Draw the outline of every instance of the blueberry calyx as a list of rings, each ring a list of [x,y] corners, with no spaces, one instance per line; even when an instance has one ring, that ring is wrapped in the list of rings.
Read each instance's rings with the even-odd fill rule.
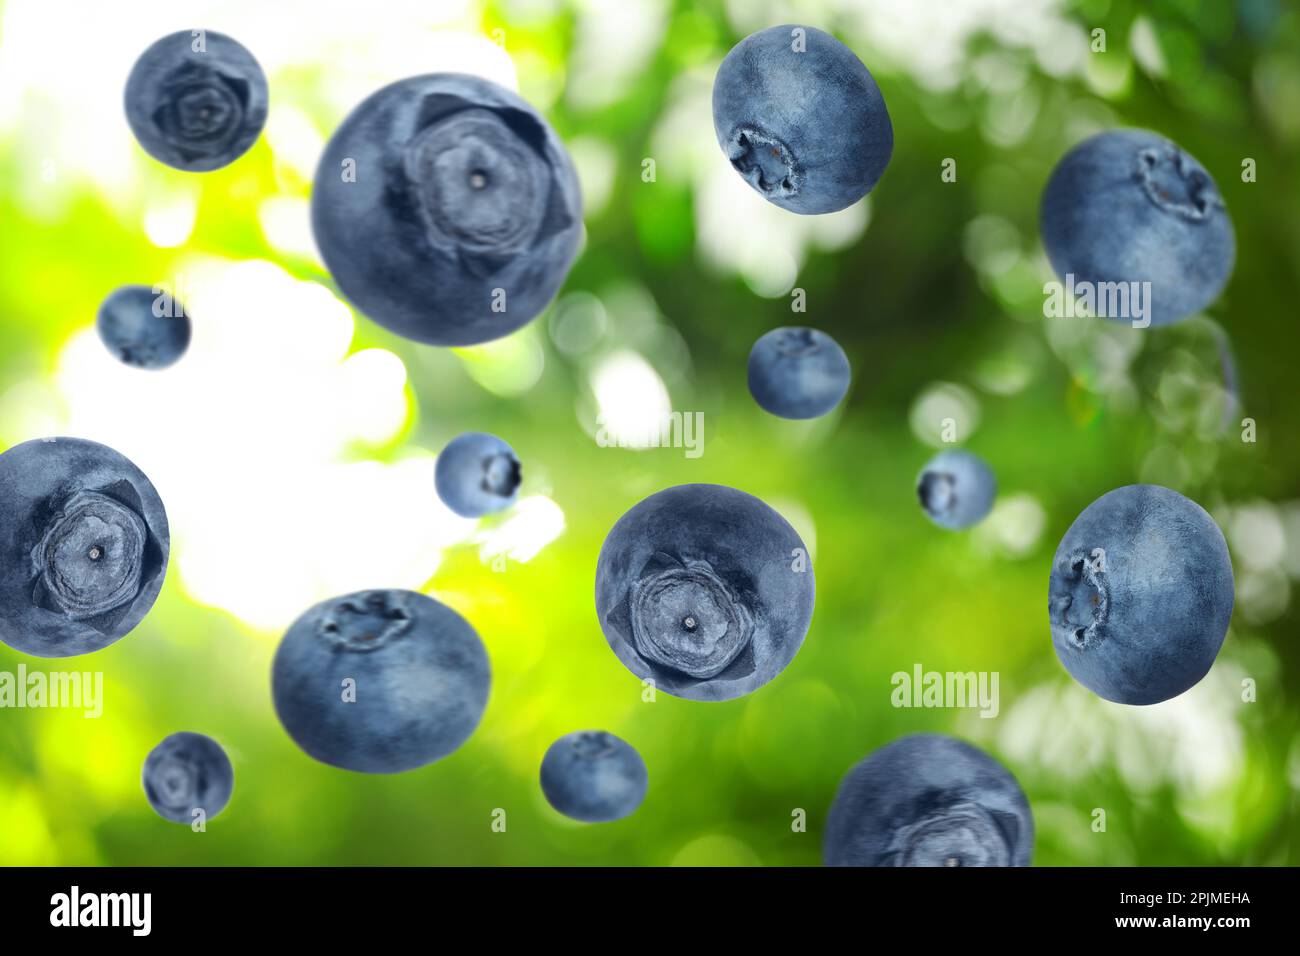
[[[803,356],[816,351],[820,347],[813,329],[805,327],[791,327],[779,330],[775,340],[775,347],[781,354],[789,356]]]
[[[938,471],[927,471],[922,476],[917,488],[920,504],[929,516],[937,520],[954,513],[958,505],[957,482],[954,474]]]
[[[1064,560],[1058,584],[1050,597],[1049,608],[1053,629],[1063,632],[1068,639],[1068,644],[1081,649],[1092,647],[1102,640],[1104,626],[1108,620],[1110,607],[1110,589],[1105,570],[1095,565],[1088,554],[1081,550],[1072,553]]]
[[[1011,823],[999,820],[1010,815],[994,813],[975,803],[958,803],[937,810],[898,830],[891,845],[888,858],[893,865],[906,867],[929,866],[960,867],[969,866],[1002,867],[1012,865],[1012,844],[1003,828]]]
[[[156,767],[150,781],[152,788],[151,795],[156,803],[173,812],[188,813],[194,809],[196,797],[205,792],[206,785],[201,768],[184,753],[163,758]]]
[[[403,154],[404,171],[413,191],[428,241],[438,250],[458,260],[477,275],[489,275],[532,247],[545,228],[552,185],[552,172],[544,156],[498,110],[470,107],[439,115],[412,137]]]
[[[148,530],[141,516],[122,502],[98,492],[81,491],[68,498],[52,518],[31,554],[33,569],[38,582],[34,598],[36,603],[50,610],[61,610],[70,620],[84,620],[97,617],[133,600],[140,590]]]
[[[795,157],[786,144],[777,138],[752,127],[745,126],[737,129],[732,136],[728,156],[733,166],[745,180],[766,197],[784,199],[797,195],[802,178]]]
[[[633,583],[628,604],[634,647],[646,660],[698,679],[709,679],[721,673],[748,648],[753,629],[753,619],[748,609],[705,561],[690,560],[680,561],[669,555],[656,554],[642,571],[641,577]]]
[[[1209,175],[1185,153],[1170,143],[1162,148],[1149,147],[1139,151],[1134,174],[1153,203],[1161,209],[1192,221],[1203,221],[1224,205]]]
[[[480,486],[483,491],[507,499],[513,496],[522,479],[522,465],[513,454],[497,453],[485,457],[483,461],[483,475]]]
[[[166,141],[170,144],[189,162],[223,153],[242,128],[249,97],[249,83],[239,78],[226,75],[204,64],[187,63],[169,74],[160,86],[160,98],[152,112],[153,123]]]
[[[614,753],[617,749],[613,739],[608,733],[589,731],[576,733],[571,745],[573,752],[583,759],[590,760],[596,760]]]
[[[318,634],[340,651],[367,652],[376,650],[392,641],[410,629],[412,622],[412,616],[399,592],[394,590],[374,590],[340,600],[329,606],[318,627]]]

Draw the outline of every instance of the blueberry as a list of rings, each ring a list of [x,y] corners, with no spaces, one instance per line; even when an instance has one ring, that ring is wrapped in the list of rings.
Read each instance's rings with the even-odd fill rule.
[[[125,92],[126,117],[139,143],[154,158],[170,166],[192,172],[210,171],[228,165],[247,151],[259,136],[267,117],[268,93],[266,78],[254,56],[236,40],[217,32],[184,30],[160,38],[139,57],[130,73]]]
[[[22,652],[41,657],[75,656],[102,649],[129,633],[149,612],[163,584],[169,550],[169,531],[163,504],[149,479],[125,457],[106,446],[74,437],[29,441],[0,454],[0,620],[0,641]]]
[[[848,389],[850,374],[849,362],[843,350],[829,335],[813,329],[800,327],[782,327],[767,333],[758,339],[750,353],[748,365],[749,388],[756,402],[771,414],[790,419],[808,419],[824,415],[842,400]]]
[[[773,204],[799,214],[830,213],[847,207],[867,194],[885,171],[893,149],[893,130],[884,99],[870,72],[849,48],[827,33],[814,28],[783,25],[756,32],[738,43],[723,60],[714,82],[712,103],[715,132],[722,150],[745,181]]]
[[[490,682],[489,662],[483,645],[473,628],[455,611],[420,593],[390,589],[352,593],[317,604],[299,617],[284,636],[273,661],[272,686],[275,709],[287,732],[307,754],[325,763],[350,770],[374,773],[395,773],[420,767],[447,756],[461,746],[477,726],[486,706]]]
[[[806,548],[793,528],[775,511],[755,497],[727,486],[689,483],[669,488],[644,499],[620,518],[605,539],[597,564],[596,607],[602,628],[612,649],[630,671],[670,694],[693,700],[726,700],[747,694],[775,678],[793,660],[807,632],[814,604],[814,579]]]
[[[957,449],[949,449],[939,453],[930,460],[918,478],[917,491],[920,502],[927,516],[937,525],[954,530],[964,529],[981,521],[991,510],[997,491],[996,480],[991,470],[982,458],[970,452]]]
[[[646,765],[637,751],[622,739],[603,731],[577,731],[563,736],[549,747],[541,764],[540,781],[545,798],[560,813],[583,822],[607,822],[621,819],[633,813],[643,801],[648,785]]]
[[[472,345],[505,336],[537,317],[561,287],[578,247],[582,229],[580,192],[575,170],[560,140],[539,114],[519,96],[486,80],[459,74],[434,74],[405,79],[374,92],[349,115],[329,141],[317,171],[312,200],[312,226],[325,263],[344,294],[368,317],[401,336],[436,345]]]
[[[148,286],[131,285],[119,288],[109,295],[100,306],[97,317],[97,329],[101,339],[112,354],[124,363],[137,368],[160,369],[174,364],[187,349],[191,336],[190,319],[180,304],[157,294]]]
[[[207,821],[215,818],[226,806],[233,792],[234,776],[231,762],[220,745],[210,737],[198,733],[178,732],[168,736],[150,752],[143,766],[143,785],[149,803],[160,816],[175,823],[192,824],[195,820],[195,810],[202,810]]]
[[[1217,298],[1232,272],[1235,256],[1235,234],[1222,198],[1211,176],[1197,161],[1172,142],[1148,130],[1122,129],[1097,134],[1076,146],[1061,159],[1051,175],[1042,198],[1040,228],[1047,254],[1058,277],[1091,284],[1149,282],[1150,324],[1167,325],[1200,311]],[[1110,314],[1119,311],[1100,302],[1097,312],[1119,320],[1137,319],[1135,314]]]
[[[1211,667],[1223,643],[1234,605],[1234,578],[1226,542],[1215,522],[1198,504],[1172,490],[1156,485],[1130,485],[1108,492],[1085,509],[1066,532],[1054,556],[1049,585],[1049,610],[1053,642],[1058,658],[1075,679],[1106,700],[1128,704],[1153,704],[1178,696],[1201,680]]]
[[[435,485],[438,496],[449,509],[462,517],[475,518],[503,510],[515,501],[521,480],[521,465],[511,447],[500,438],[487,433],[469,432],[455,437],[439,454],[435,468]]]
[[[823,847],[824,861],[828,866],[932,866],[965,867],[1028,866],[1033,853],[1034,827],[1030,807],[1016,779],[996,760],[968,743],[940,734],[920,734],[903,737],[877,750],[850,770],[842,780],[829,813]]]

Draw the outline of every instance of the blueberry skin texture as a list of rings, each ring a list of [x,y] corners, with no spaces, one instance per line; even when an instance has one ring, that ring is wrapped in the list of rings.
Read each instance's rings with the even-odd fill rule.
[[[1052,171],[1041,201],[1040,229],[1046,252],[1057,275],[1063,280],[1072,273],[1076,282],[1150,282],[1151,325],[1169,325],[1200,311],[1217,299],[1233,271],[1236,235],[1215,181],[1195,159],[1168,139],[1146,130],[1118,129],[1095,135],[1070,150]],[[1131,316],[1115,316],[1116,321],[1133,321]]]
[[[0,641],[23,653],[48,658],[76,656],[105,648],[133,630],[153,606],[164,581],[169,551],[169,528],[163,504],[150,480],[123,455],[106,446],[74,437],[28,441],[0,454]]]
[[[850,770],[842,780],[829,813],[823,846],[824,863],[829,866],[1030,866],[1035,830],[1030,806],[1016,779],[998,761],[972,745],[945,735],[919,734],[901,738],[877,750]]]
[[[801,327],[784,327],[770,331],[757,340],[750,353],[748,364],[748,384],[755,401],[771,414],[790,419],[810,419],[825,415],[841,401],[847,392],[850,379],[849,361],[842,348],[829,336],[817,330]]]
[[[797,533],[779,514],[757,498],[728,486],[690,483],[665,489],[641,501],[620,518],[606,537],[597,562],[596,608],[607,642],[626,667],[643,680],[653,679],[658,690],[690,700],[727,700],[747,694],[775,678],[795,657],[807,632],[813,611],[815,584],[807,550]]]
[[[893,150],[893,129],[881,91],[865,66],[849,48],[829,34],[815,28],[784,25],[759,31],[742,40],[726,55],[715,77],[712,100],[715,132],[720,147],[742,178],[771,203],[797,214],[833,213],[857,202],[872,189],[885,170]],[[794,51],[794,30],[805,30],[804,52]]]
[[[447,444],[437,458],[435,469],[435,486],[438,496],[446,506],[461,517],[474,518],[501,511],[515,502],[521,480],[521,465],[512,448],[500,438],[486,433],[471,432],[461,434]]]
[[[125,90],[126,118],[138,142],[152,157],[169,166],[191,172],[206,172],[226,166],[244,154],[258,138],[267,118],[268,90],[265,74],[252,54],[236,40],[218,32],[204,31],[205,51],[194,50],[197,40],[188,29],[164,36],[143,52],[132,69]]]
[[[575,170],[561,142],[539,113],[517,95],[488,81],[462,74],[434,74],[409,78],[383,88],[361,103],[343,122],[326,147],[317,172],[312,199],[312,227],[324,261],[344,295],[372,320],[404,337],[433,345],[466,346],[500,338],[527,324],[545,308],[562,285],[579,246],[582,228],[581,195]],[[344,181],[344,163],[355,165],[355,182]]]
[[[575,820],[593,823],[616,821],[630,815],[641,805],[648,787],[648,772],[643,759],[633,747],[618,737],[603,731],[577,731],[563,736],[549,747],[541,764],[540,781],[544,796],[555,810]]]
[[[1211,517],[1196,502],[1159,485],[1130,485],[1108,492],[1085,509],[1066,532],[1054,556],[1049,584],[1049,607],[1053,644],[1060,661],[1075,679],[1106,700],[1133,705],[1153,704],[1175,697],[1199,682],[1211,668],[1224,640],[1235,601],[1234,575],[1224,536]]]
[[[918,498],[925,513],[936,525],[952,530],[963,530],[981,521],[991,510],[997,491],[996,477],[982,458],[970,452],[957,449],[948,449],[934,456],[921,472],[917,485]]]
[[[141,369],[162,369],[174,364],[187,350],[191,337],[191,322],[183,308],[173,301],[171,307],[178,315],[158,314],[155,307],[160,297],[148,286],[132,285],[119,288],[109,295],[100,306],[97,316],[97,330],[101,339],[110,352],[124,364]]]
[[[421,767],[451,754],[467,740],[481,719],[490,688],[490,668],[485,648],[471,625],[452,609],[420,593],[395,588],[352,593],[316,604],[289,628],[274,657],[272,672],[273,701],[280,721],[300,748],[317,760],[343,769],[372,773],[397,773]],[[355,691],[355,701],[346,702],[345,680]]]
[[[144,763],[142,775],[143,786],[149,803],[158,814],[169,821],[188,825],[194,822],[194,810],[201,809],[209,822],[227,806],[233,792],[234,774],[230,760],[220,745],[209,736],[188,732],[178,732],[168,736],[150,752]]]

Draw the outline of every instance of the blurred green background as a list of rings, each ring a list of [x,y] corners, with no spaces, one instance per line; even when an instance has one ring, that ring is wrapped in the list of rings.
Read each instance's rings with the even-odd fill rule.
[[[0,20],[0,448],[55,433],[93,438],[126,453],[151,476],[167,504],[174,541],[167,583],[153,612],[131,636],[88,658],[43,662],[0,647],[0,669],[102,671],[105,701],[98,720],[70,710],[0,710],[0,864],[818,864],[824,817],[841,775],[871,750],[909,732],[941,730],[982,745],[1015,772],[1034,806],[1037,865],[1297,864],[1300,716],[1294,590],[1300,571],[1300,458],[1295,311],[1300,292],[1300,11],[1275,0],[1028,2],[965,0],[342,2],[103,3],[3,0]],[[539,320],[506,341],[445,351],[398,340],[342,305],[313,248],[306,219],[311,175],[325,137],[366,93],[402,76],[443,70],[474,71],[516,88],[546,114],[572,149],[586,194],[586,246],[560,297]],[[615,519],[649,492],[688,480],[731,484],[764,498],[793,522],[813,550],[819,599],[804,649],[779,679],[727,704],[642,698],[640,684],[608,650],[592,608],[596,552]],[[1164,483],[1200,501],[1222,525],[1233,554],[1238,593],[1232,628],[1210,676],[1177,700],[1141,709],[1105,703],[1069,679],[1052,652],[1045,611],[1048,568],[1057,540],[1080,510],[1108,489],[1137,481]],[[468,616],[490,651],[495,680],[482,726],[461,750],[431,767],[392,777],[352,774],[312,762],[282,733],[269,700],[269,663],[282,630],[314,601],[373,585],[422,588]],[[1154,332],[1086,319],[1043,319],[1043,283],[1051,278],[1037,235],[1037,197],[1056,158],[1085,135],[1118,124],[1152,128],[1182,144],[1218,179],[1240,247],[1234,278],[1209,315]],[[857,51],[882,86],[896,130],[893,161],[869,200],[834,216],[800,218],[768,206],[731,172],[714,140],[708,96],[717,62],[747,32],[787,21],[830,29]],[[251,152],[225,170],[192,176],[156,164],[131,141],[119,98],[131,62],[158,35],[199,25],[234,35],[256,54],[272,83],[269,126]],[[581,728],[606,728],[637,746],[650,768],[649,798],[632,818],[603,826],[574,825],[547,807],[536,782],[541,755],[557,736]],[[755,337],[781,324],[811,324],[835,335],[854,363],[850,398],[828,419],[785,423],[759,412],[745,389],[745,358]],[[177,729],[209,733],[228,749],[237,771],[233,803],[200,835],[155,817],[140,790],[140,764],[154,744]],[[194,316],[195,342],[177,367],[152,374],[117,365],[92,331],[99,300],[125,282],[174,288]],[[433,456],[467,428],[500,433],[523,457],[525,484],[516,509],[478,524],[451,516],[432,493]],[[912,487],[946,420],[997,470],[1001,492],[994,514],[969,533],[943,533],[922,516]],[[890,675],[920,663],[926,670],[998,672],[1000,712],[892,708]],[[704,413],[704,451],[600,447],[596,424],[630,435],[668,409]],[[792,313],[793,289],[805,290],[807,313]]]

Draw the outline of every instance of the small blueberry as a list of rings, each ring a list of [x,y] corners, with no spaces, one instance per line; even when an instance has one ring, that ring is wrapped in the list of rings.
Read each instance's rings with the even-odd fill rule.
[[[126,117],[139,144],[158,161],[182,170],[197,172],[214,170],[232,163],[252,146],[265,124],[268,104],[267,81],[257,61],[248,50],[232,38],[214,31],[188,30],[172,33],[156,41],[139,57],[130,74],[125,91]]]
[[[486,650],[473,628],[458,613],[421,593],[390,589],[353,593],[314,605],[289,628],[275,655],[272,672],[274,707],[289,736],[309,755],[322,762],[350,770],[373,773],[395,773],[422,767],[459,749],[478,725],[487,703],[491,675]]]
[[[814,603],[814,578],[807,551],[795,530],[775,511],[755,497],[724,485],[690,484],[669,488],[644,499],[620,518],[605,539],[597,562],[596,609],[607,640],[624,665],[641,679],[653,679],[660,690],[691,700],[726,700],[747,694],[772,680],[794,659],[808,630]]]
[[[1234,606],[1234,577],[1225,538],[1211,517],[1195,502],[1165,487],[1139,484],[1112,490],[1088,506],[1068,529],[1054,556],[1049,584],[1049,610],[1053,643],[1059,660],[1075,679],[1106,700],[1128,704],[1153,704],[1175,697],[1199,682],[1213,665],[1225,637]]]
[[[144,789],[149,803],[160,816],[174,823],[191,824],[196,821],[196,811],[201,811],[205,820],[212,820],[225,808],[233,792],[234,776],[231,762],[222,747],[212,738],[198,733],[178,732],[168,736],[151,751],[145,760],[142,776]]]
[[[515,501],[521,480],[521,464],[510,446],[498,437],[486,433],[471,432],[461,434],[448,443],[438,456],[435,467],[435,486],[438,496],[448,508],[462,517],[475,518],[503,510]]]
[[[770,331],[757,340],[750,353],[748,364],[748,382],[751,393],[758,404],[771,414],[790,419],[808,419],[825,415],[842,400],[849,386],[850,366],[843,349],[829,336],[817,330],[801,327],[784,327]]]
[[[577,731],[563,736],[549,747],[541,764],[540,781],[545,798],[559,813],[583,822],[609,822],[629,816],[641,805],[648,787],[648,773],[644,761],[636,750],[620,738],[603,731]]]
[[[317,171],[312,198],[312,225],[324,261],[344,294],[370,318],[401,336],[436,345],[473,345],[505,336],[536,318],[558,291],[576,254],[582,231],[581,199],[576,172],[559,138],[536,110],[515,94],[481,78],[458,74],[435,74],[405,79],[376,91],[348,116],[329,141]]]
[[[829,813],[823,845],[824,863],[829,866],[916,867],[988,867],[1029,866],[1035,831],[1030,807],[1016,779],[996,760],[968,743],[940,734],[919,734],[901,738],[877,750],[851,769],[840,784]]]
[[[188,348],[191,336],[190,320],[180,303],[157,294],[148,286],[132,285],[119,288],[109,295],[100,306],[97,317],[97,330],[101,339],[112,354],[125,364],[142,369],[162,369],[174,364]]]
[[[927,516],[937,525],[954,530],[965,529],[981,521],[991,510],[996,494],[996,480],[991,470],[981,457],[965,450],[949,449],[936,454],[925,467],[918,478],[917,491],[920,502]]]
[[[735,46],[724,59],[715,77],[712,102],[715,132],[719,145],[738,173],[767,200],[784,209],[801,214],[829,213],[848,207],[868,194],[883,173],[893,150],[893,129],[883,97],[870,72],[849,48],[829,34],[815,28],[783,24],[752,34]]]

